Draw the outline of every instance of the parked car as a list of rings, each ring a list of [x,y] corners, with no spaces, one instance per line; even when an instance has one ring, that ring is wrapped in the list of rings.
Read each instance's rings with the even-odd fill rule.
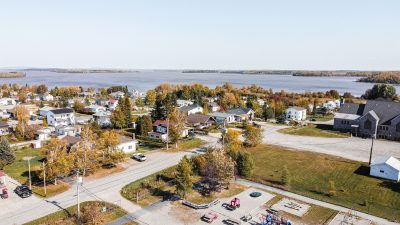
[[[140,162],[146,161],[147,157],[143,154],[139,153],[139,154],[132,155],[134,156],[132,158],[138,161],[142,161]]]
[[[200,218],[204,221],[208,223],[211,223],[218,218],[218,214],[214,212],[208,212],[208,213],[203,215],[203,216]]]
[[[20,185],[19,187],[18,185],[14,191],[16,194],[22,198],[26,198],[31,196],[32,194],[32,190],[30,190],[28,186],[24,185]]]

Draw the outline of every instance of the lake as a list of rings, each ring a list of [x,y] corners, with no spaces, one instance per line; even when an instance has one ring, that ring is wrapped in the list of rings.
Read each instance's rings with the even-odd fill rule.
[[[85,87],[92,87],[97,88],[118,85],[127,85],[129,89],[136,89],[142,91],[146,91],[154,88],[158,85],[164,83],[181,84],[200,83],[211,88],[228,82],[237,87],[246,86],[255,84],[267,89],[271,88],[275,91],[283,90],[292,92],[319,91],[326,91],[332,89],[337,89],[340,93],[349,92],[358,97],[374,85],[371,83],[366,83],[354,82],[359,78],[355,77],[303,77],[287,75],[254,75],[240,74],[218,73],[182,73],[178,71],[144,71],[124,73],[88,73],[84,74],[70,73],[60,73],[45,71],[28,71],[26,77],[18,78],[0,78],[0,83],[17,83],[21,85],[30,84],[45,84],[52,88],[56,86],[68,86],[75,85]],[[400,87],[396,87],[398,93]]]

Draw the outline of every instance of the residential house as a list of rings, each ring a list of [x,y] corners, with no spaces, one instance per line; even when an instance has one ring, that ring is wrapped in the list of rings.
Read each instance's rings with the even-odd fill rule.
[[[254,118],[254,112],[252,109],[248,108],[243,108],[237,107],[239,108],[232,108],[226,111],[226,113],[234,115],[235,121],[237,122],[241,122],[245,120],[252,121]]]
[[[60,125],[56,127],[55,126],[55,131],[57,136],[65,136],[63,135],[70,136],[75,136],[79,135],[81,131],[81,127],[79,126],[78,126]]]
[[[400,181],[400,161],[397,159],[391,156],[383,156],[385,157],[380,157],[372,161],[370,168],[370,175],[373,176],[395,181]]]
[[[385,101],[369,100],[365,104],[347,103],[343,104],[338,113],[335,114],[334,123],[334,129],[339,131],[350,132],[355,136],[380,138],[392,140],[400,140],[400,103],[391,101]]]
[[[106,111],[106,108],[104,106],[96,105],[91,105],[85,108],[89,111],[88,112],[92,113],[96,113],[100,111]]]
[[[45,94],[40,94],[36,97],[38,97],[38,100],[45,101],[52,101],[54,100],[54,96],[48,93],[43,93]]]
[[[216,124],[216,121],[214,117],[210,115],[196,114],[190,114],[187,118],[187,123],[191,126],[201,129],[205,127],[208,127],[214,124]]]
[[[74,125],[75,123],[74,111],[72,109],[68,108],[62,108],[58,109],[55,109],[48,111],[47,116],[47,121],[48,125],[52,126],[57,127],[61,125],[69,126],[70,125]]]
[[[0,136],[6,135],[10,134],[10,127],[8,123],[4,121],[0,121]]]
[[[67,146],[67,151],[70,152],[72,148],[76,146],[80,143],[81,139],[80,137],[72,136],[66,136],[61,139],[62,140],[65,142],[66,142]]]
[[[207,114],[215,118],[215,121],[219,124],[227,124],[235,122],[235,118],[234,115],[223,112],[215,112]]]
[[[92,115],[95,122],[96,122],[102,127],[107,127],[111,125],[111,112],[109,111],[100,111]]]
[[[335,101],[329,100],[331,101],[328,101],[324,103],[323,102],[323,107],[324,107],[331,110],[334,109],[340,108],[341,105],[341,101],[339,100],[333,100]]]
[[[113,110],[115,110],[118,105],[118,100],[112,99],[110,99],[108,103],[108,109]]]
[[[203,111],[203,107],[200,106],[196,104],[191,105],[185,106],[179,108],[179,112],[180,111],[186,114],[187,115],[195,114],[198,113],[202,113]]]
[[[86,98],[87,97],[91,97],[95,96],[96,93],[92,92],[90,92],[84,91],[86,92],[82,92],[78,94],[79,97]]]
[[[98,99],[96,99],[95,104],[97,105],[104,106],[108,106],[109,100],[110,99],[106,99],[100,98]]]
[[[298,107],[294,106],[295,107],[290,107],[287,109],[286,110],[286,120],[302,121],[306,120],[307,112],[307,110],[306,109],[302,107]]]
[[[35,136],[35,140],[44,141],[49,140],[50,138],[50,136],[53,130],[55,131],[56,130],[51,128],[53,127],[42,127],[36,131]]]
[[[46,117],[48,112],[51,110],[53,110],[56,108],[48,106],[45,106],[39,109],[39,115],[43,117]]]
[[[165,120],[156,120],[153,124],[153,132],[149,132],[148,135],[150,138],[166,140],[167,138],[168,128],[169,126],[168,121],[171,125],[172,123],[172,122]],[[182,132],[181,135],[181,137],[186,137],[188,134],[189,130],[185,128]]]
[[[178,108],[191,105],[195,104],[193,102],[193,101],[188,100],[184,100],[178,99],[177,102],[177,107],[180,107]]]
[[[134,139],[130,138],[120,135],[118,137],[119,143],[116,147],[125,153],[131,153],[136,151],[136,147],[137,141]]]
[[[209,111],[212,112],[216,112],[221,111],[221,107],[215,102],[210,102],[208,103]]]
[[[120,98],[125,96],[125,93],[120,91],[116,91],[118,92],[114,92],[109,95],[113,97],[113,98],[118,100]]]
[[[9,112],[5,109],[0,109],[0,118],[3,119],[9,119],[11,117],[10,113],[7,113]]]
[[[82,125],[90,123],[91,120],[93,120],[93,116],[89,115],[83,115],[79,116],[76,116],[75,118],[75,122],[76,124],[80,124]]]
[[[1,98],[0,101],[0,105],[6,106],[7,105],[16,105],[16,101],[14,99],[10,98]]]

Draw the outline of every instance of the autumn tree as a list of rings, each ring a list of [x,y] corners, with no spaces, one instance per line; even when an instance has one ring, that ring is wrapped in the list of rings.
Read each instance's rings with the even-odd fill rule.
[[[111,116],[111,122],[113,125],[115,127],[120,129],[124,127],[126,123],[125,119],[125,115],[123,111],[119,108],[118,108],[114,110]]]
[[[100,150],[102,151],[102,158],[103,164],[107,164],[109,163],[114,164],[120,162],[124,157],[124,153],[117,147],[120,143],[117,132],[113,130],[109,131],[106,131],[102,133],[99,139]]]
[[[176,148],[178,148],[178,140],[180,139],[185,128],[186,116],[186,114],[177,109],[175,109],[171,114],[169,121],[169,141],[176,144]]]
[[[0,169],[3,169],[5,166],[10,164],[14,162],[16,158],[14,150],[12,150],[7,139],[3,138],[1,138],[0,143]]]
[[[36,93],[41,94],[43,94],[47,92],[48,91],[48,87],[44,84],[39,84],[41,85],[37,86],[36,91]]]
[[[81,140],[77,145],[73,147],[71,151],[74,158],[75,167],[80,169],[84,177],[88,171],[92,171],[96,170],[99,166],[99,154],[96,143],[97,143],[97,137],[95,133],[91,130],[90,125],[86,125],[82,127],[81,136]]]
[[[191,156],[191,161],[193,173],[197,174],[198,175],[206,175],[202,172],[205,172],[206,158],[204,155],[197,155],[192,157]]]
[[[228,150],[237,150],[242,147],[242,143],[239,138],[240,137],[240,133],[237,131],[229,128],[225,134],[223,134],[222,139],[223,144],[227,151]]]
[[[229,183],[230,184],[234,178],[235,166],[233,161],[231,157],[227,155],[223,149],[217,149],[213,150],[209,150],[205,155],[206,159],[206,163],[203,174],[205,174],[205,178],[207,182],[212,190],[220,190],[221,186],[229,187]]]
[[[152,121],[150,116],[146,115],[145,115],[141,117],[140,117],[137,122],[138,122],[137,127],[137,134],[142,135],[147,135],[147,133],[152,131],[153,127],[152,126]]]
[[[97,225],[106,224],[106,214],[102,212],[103,206],[104,206],[102,202],[86,202],[86,204],[84,203],[82,207],[81,218],[81,223],[87,225]]]
[[[177,174],[175,179],[176,183],[176,191],[178,195],[184,198],[187,192],[191,189],[192,185],[192,177],[191,179],[192,168],[189,160],[185,155],[183,158],[177,166],[177,170],[176,168]]]
[[[262,142],[262,128],[260,127],[249,125],[248,124],[245,128],[243,135],[244,139],[245,137],[245,142],[247,146],[254,147],[258,145]]]
[[[85,106],[81,101],[75,100],[74,103],[73,109],[77,112],[84,112],[85,110]]]
[[[16,119],[17,117],[18,123],[16,127],[16,134],[17,138],[21,140],[25,138],[27,128],[30,117],[29,112],[26,107],[22,106],[16,106],[14,110],[15,114]]]
[[[54,180],[55,185],[57,185],[57,178],[62,175],[68,175],[74,166],[73,159],[72,155],[68,154],[67,150],[67,146],[66,142],[56,138],[50,140],[46,147],[42,150],[44,155],[46,156],[45,173],[46,171],[46,179],[50,180]],[[40,176],[42,179],[44,175],[44,172],[42,169]]]
[[[154,90],[151,90],[147,91],[145,99],[145,103],[150,106],[153,106],[155,104],[156,98],[156,92]]]
[[[394,87],[394,86],[386,84],[375,84],[372,89],[368,89],[362,97],[366,99],[372,100],[377,98],[388,99],[392,100],[393,99],[396,97],[396,90]]]

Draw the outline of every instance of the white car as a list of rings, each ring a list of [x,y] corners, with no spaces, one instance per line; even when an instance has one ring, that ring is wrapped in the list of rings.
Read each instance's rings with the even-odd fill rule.
[[[142,162],[146,160],[147,158],[144,154],[138,153],[140,154],[135,154],[133,157],[133,159],[138,160],[136,161],[141,161]]]

